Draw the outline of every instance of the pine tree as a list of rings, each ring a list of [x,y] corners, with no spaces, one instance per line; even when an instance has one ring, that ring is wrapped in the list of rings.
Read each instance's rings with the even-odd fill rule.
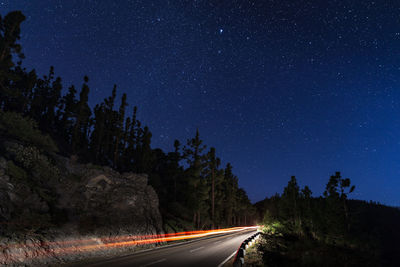
[[[44,128],[48,128],[50,132],[54,137],[57,133],[57,129],[56,127],[58,124],[57,108],[59,107],[61,99],[62,84],[61,79],[62,78],[58,77],[52,83],[52,85],[48,93],[46,104],[46,112],[44,117],[47,121]]]
[[[140,128],[139,124],[137,120],[137,108],[138,107],[134,106],[130,125],[128,136],[127,147],[129,148],[127,149],[132,155],[136,146],[137,140],[138,128]]]
[[[121,154],[119,162],[120,162],[119,166],[119,170],[122,172],[123,171],[127,171],[129,168],[129,151],[128,149],[129,137],[131,126],[131,118],[129,117],[128,116],[125,120],[124,130],[122,135],[121,146]]]
[[[310,230],[313,230],[313,215],[311,205],[312,196],[312,192],[307,185],[301,191],[300,195],[301,201],[301,213],[303,225],[303,229],[307,232]]]
[[[13,105],[13,97],[20,94],[14,90],[24,90],[21,88],[11,88],[10,85],[19,79],[18,71],[15,73],[14,67],[13,56],[15,56],[21,60],[24,57],[21,46],[17,42],[20,38],[20,24],[25,20],[25,16],[19,11],[14,11],[7,14],[4,18],[0,16],[0,108],[6,111],[11,110],[10,105]]]
[[[12,60],[12,55],[15,54],[20,58],[23,58],[22,48],[17,42],[20,38],[20,24],[25,20],[25,16],[19,11],[15,11],[8,13],[3,19],[0,15],[0,57],[1,67],[7,69],[11,68],[14,64]]]
[[[338,237],[343,237],[350,229],[350,221],[348,208],[347,203],[348,194],[354,192],[355,186],[351,186],[351,182],[349,178],[342,179],[340,172],[336,172],[335,175],[331,176],[326,186],[326,189],[323,194],[326,200],[327,204],[327,217],[326,215],[328,229],[332,229],[332,233]]]
[[[211,147],[209,151],[206,156],[206,163],[205,176],[208,180],[209,185],[211,188],[211,213],[212,229],[216,228],[215,227],[215,185],[218,168],[220,164],[220,159],[216,157],[215,147]]]
[[[104,105],[102,102],[101,104],[97,104],[94,109],[94,124],[93,131],[90,137],[90,149],[92,153],[93,159],[95,163],[102,164],[103,162],[102,158],[103,158],[102,144],[103,144],[105,132],[105,110]]]
[[[136,157],[135,166],[136,164],[136,171],[139,173],[149,173],[151,169],[152,163],[152,150],[150,145],[151,143],[151,139],[152,135],[147,126],[146,126],[142,129],[140,129],[137,146],[135,151]]]
[[[215,215],[214,213],[215,219],[215,223],[218,228],[219,228],[224,225],[225,225],[224,210],[224,204],[225,194],[223,185],[224,177],[224,169],[218,169],[215,176],[215,184],[214,197]]]
[[[77,92],[74,86],[70,86],[66,95],[63,96],[60,102],[59,115],[58,113],[59,129],[60,127],[59,134],[63,138],[63,143],[66,143],[65,148],[70,146],[72,142],[73,126],[75,122],[75,118],[77,103],[76,97],[75,96]]]
[[[135,166],[134,168],[134,163],[136,155],[135,152],[137,141],[138,124],[139,124],[137,120],[136,121],[137,108],[138,107],[134,106],[132,116],[131,118],[127,118],[127,121],[125,125],[125,142],[124,140],[125,145],[124,146],[125,148],[123,152],[123,163],[121,169],[121,170],[126,171],[136,171]]]
[[[84,78],[84,83],[81,90],[80,95],[79,101],[78,101],[76,106],[75,123],[73,130],[72,143],[72,148],[74,153],[78,153],[82,154],[86,153],[88,145],[88,139],[90,123],[91,112],[90,108],[88,104],[88,100],[89,88],[87,84],[88,82],[88,78],[86,75]]]
[[[103,159],[103,164],[112,165],[113,151],[114,145],[114,132],[116,124],[116,115],[114,109],[114,104],[116,96],[116,84],[113,87],[111,96],[104,100],[105,124],[104,138],[102,143]]]
[[[340,198],[343,204],[343,208],[344,210],[347,228],[347,231],[350,231],[350,219],[348,207],[347,202],[348,194],[352,193],[355,189],[355,185],[351,185],[351,182],[349,178],[344,178],[346,179],[341,179],[340,182],[339,187],[340,185]],[[346,193],[346,188],[348,188],[347,192]]]
[[[42,79],[37,79],[36,86],[33,93],[32,100],[30,108],[30,115],[34,120],[38,122],[39,126],[42,130],[49,131],[49,125],[46,118],[51,111],[48,110],[49,107],[48,98],[52,91],[51,84],[54,78],[54,67],[51,66],[48,75],[44,75]]]
[[[51,66],[49,72],[49,76],[44,76],[44,80],[40,79],[36,82],[37,85],[34,91],[32,103],[32,115],[39,123],[40,128],[44,131],[49,132],[53,137],[57,132],[56,125],[57,127],[58,123],[57,109],[59,108],[61,100],[61,95],[62,85],[60,76],[54,79],[54,68],[55,67]]]
[[[177,199],[177,186],[179,174],[180,173],[179,170],[180,170],[179,163],[181,158],[180,151],[180,142],[177,140],[175,140],[174,143],[174,152],[169,154],[171,155],[169,156],[171,163],[171,167],[173,174],[172,173],[173,181],[173,200],[176,201]]]
[[[121,103],[117,117],[115,131],[114,152],[113,160],[113,164],[114,168],[118,168],[117,162],[121,151],[120,150],[121,146],[120,142],[124,132],[124,128],[125,110],[127,103],[126,101],[127,95],[124,93],[121,100]]]
[[[225,193],[225,205],[224,209],[225,211],[226,225],[229,226],[235,225],[236,221],[235,215],[236,215],[235,211],[237,206],[237,199],[238,181],[237,177],[232,173],[232,165],[228,162],[224,171],[224,177],[223,186]]]
[[[244,189],[240,188],[239,187],[237,191],[237,195],[238,203],[236,212],[237,219],[238,217],[237,225],[247,225],[249,221],[250,217],[252,217],[253,216],[255,212],[253,207]]]
[[[41,130],[49,133],[53,136],[57,135],[59,123],[58,110],[62,104],[61,94],[62,86],[61,80],[60,76],[54,79],[54,68],[50,66],[49,74],[44,76],[43,79],[32,80],[31,82],[35,82],[36,85],[31,92],[31,97],[32,99],[30,105],[29,115],[38,122],[39,126]]]
[[[288,184],[284,189],[282,196],[282,210],[283,214],[291,227],[295,227],[294,228],[296,232],[300,231],[301,223],[299,208],[299,202],[300,196],[299,187],[296,179],[293,175],[288,183]]]
[[[122,138],[123,142],[122,146],[123,150],[123,152],[124,154],[127,147],[129,135],[131,124],[131,118],[129,117],[128,116],[125,120],[125,126],[123,136]]]
[[[204,200],[206,197],[206,188],[204,179],[202,179],[201,175],[203,167],[203,161],[204,157],[202,153],[206,147],[201,143],[204,142],[200,139],[198,130],[196,130],[196,134],[194,138],[187,140],[187,144],[184,149],[184,157],[186,161],[189,166],[186,172],[188,187],[188,194],[187,198],[189,207],[193,210],[193,225],[198,228],[200,227],[201,219],[201,213],[204,209]]]
[[[12,72],[12,80],[7,86],[7,92],[5,96],[4,94],[1,101],[0,99],[0,108],[3,101],[4,105],[4,110],[17,112],[25,115],[29,115],[29,106],[30,106],[33,94],[33,91],[36,85],[37,77],[35,71],[33,70],[28,73],[25,69],[18,65]],[[0,87],[0,95],[2,91]]]

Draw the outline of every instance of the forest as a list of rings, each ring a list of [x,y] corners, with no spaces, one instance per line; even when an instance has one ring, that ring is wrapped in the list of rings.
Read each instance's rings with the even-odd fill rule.
[[[214,147],[205,147],[198,131],[183,144],[176,139],[173,145],[175,151],[167,152],[151,147],[152,134],[149,128],[137,118],[137,106],[132,107],[132,116],[126,116],[128,107],[127,96],[124,92],[121,99],[117,99],[117,85],[110,89],[110,96],[91,108],[89,104],[89,78],[84,75],[82,85],[78,87],[72,85],[65,89],[61,78],[55,75],[54,67],[50,67],[47,75],[39,78],[34,69],[28,71],[22,64],[24,57],[21,45],[17,42],[20,38],[20,26],[25,18],[21,12],[15,11],[0,18],[0,114],[3,138],[7,134],[8,126],[18,122],[30,124],[48,136],[47,149],[52,152],[56,152],[64,156],[77,158],[79,162],[111,167],[120,172],[146,173],[149,177],[149,182],[155,189],[159,197],[160,209],[162,213],[167,231],[176,231],[184,229],[199,229],[216,228],[234,225],[245,225],[250,223],[254,210],[244,190],[238,187],[238,178],[234,175],[232,165],[228,163],[223,168]],[[19,136],[24,133],[14,133]]]
[[[258,215],[262,220],[264,237],[257,248],[262,255],[262,266],[397,266],[400,253],[398,243],[400,236],[400,231],[397,227],[400,223],[400,208],[386,206],[376,202],[370,201],[354,200],[349,198],[356,188],[349,178],[344,178],[340,172],[336,172],[328,180],[322,196],[313,197],[311,189],[307,186],[300,188],[295,176],[292,176],[282,193],[265,199],[255,204]]]

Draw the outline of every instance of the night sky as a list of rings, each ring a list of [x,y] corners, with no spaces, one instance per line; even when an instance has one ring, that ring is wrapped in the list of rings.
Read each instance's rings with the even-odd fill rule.
[[[22,10],[28,19],[23,23],[21,43],[26,57],[24,64],[28,69],[35,68],[40,75],[46,74],[53,64],[57,75],[62,76],[65,89],[73,83],[80,89],[85,74],[89,75],[90,101],[92,106],[110,95],[114,83],[118,85],[118,94],[127,93],[130,111],[137,104],[139,119],[150,127],[153,134],[152,146],[172,151],[174,138],[184,142],[195,134],[196,127],[207,146],[214,146],[223,163],[231,162],[242,186],[254,202],[281,191],[292,175],[296,175],[301,186],[309,185],[315,197],[322,193],[330,175],[339,170],[357,186],[353,198],[378,201],[385,204],[400,206],[400,0],[307,1],[301,0],[250,1],[246,0],[188,1],[170,0],[116,1],[52,0],[0,1],[1,16],[12,10]]]

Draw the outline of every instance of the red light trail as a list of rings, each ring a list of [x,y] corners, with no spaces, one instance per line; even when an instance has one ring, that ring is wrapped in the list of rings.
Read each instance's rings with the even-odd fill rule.
[[[55,246],[55,248],[51,250],[51,256],[58,256],[75,253],[90,252],[121,247],[126,247],[150,244],[161,243],[192,239],[204,237],[221,234],[231,233],[249,229],[255,229],[259,226],[252,226],[248,227],[237,227],[221,229],[209,230],[190,231],[157,235],[129,236],[121,236],[113,238],[107,237],[101,237],[89,239],[80,239],[59,241],[45,242],[41,243],[43,247],[50,246]],[[39,248],[34,244],[12,244],[6,258],[4,254],[0,256],[0,260],[2,263],[6,263],[15,258],[22,259],[45,257],[50,256],[49,254],[33,252]]]

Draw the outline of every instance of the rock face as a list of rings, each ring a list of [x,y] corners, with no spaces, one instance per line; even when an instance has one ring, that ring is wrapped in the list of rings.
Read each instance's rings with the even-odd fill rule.
[[[65,165],[65,171],[71,175],[81,178],[79,182],[75,182],[68,178],[59,184],[57,190],[60,196],[58,208],[67,212],[68,216],[79,223],[81,232],[108,234],[110,225],[115,225],[119,227],[118,232],[134,234],[156,234],[162,232],[161,216],[158,209],[158,199],[157,195],[152,187],[148,185],[147,175],[143,174],[124,173],[120,174],[107,167],[102,168],[89,165],[72,164],[67,159]],[[94,224],[95,228],[85,229],[86,226],[90,226]]]
[[[79,164],[70,159],[54,155],[51,161],[52,171],[46,180],[41,179],[45,175],[36,174],[18,166],[18,156],[11,154],[15,149],[0,159],[0,264],[14,265],[19,266],[25,264],[31,265],[56,264],[68,261],[86,258],[92,256],[104,256],[117,254],[124,250],[136,250],[136,246],[131,244],[114,246],[111,250],[109,245],[117,241],[133,240],[135,236],[163,234],[162,221],[158,206],[158,198],[153,188],[148,185],[147,175],[141,174],[125,173],[121,174],[107,167],[101,167],[88,164]]]

